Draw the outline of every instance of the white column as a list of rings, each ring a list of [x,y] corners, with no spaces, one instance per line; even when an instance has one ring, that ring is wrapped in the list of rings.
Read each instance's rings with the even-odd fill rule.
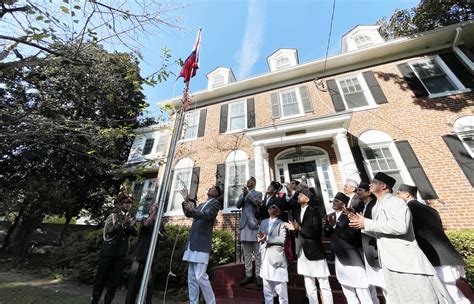
[[[348,132],[344,131],[340,131],[335,134],[333,138],[334,145],[335,145],[339,153],[340,159],[342,164],[342,168],[341,173],[343,179],[343,183],[348,178],[355,180],[359,183],[361,179],[358,170],[358,169],[355,163],[350,146],[348,142],[346,134]]]
[[[264,159],[264,155],[265,153],[263,145],[254,145],[254,151],[255,169],[256,189],[258,191],[264,192],[265,190],[265,180]]]
[[[265,148],[264,158],[263,156],[264,164],[264,182],[265,180],[264,188],[266,192],[266,190],[270,184],[270,177],[269,160],[269,155]]]

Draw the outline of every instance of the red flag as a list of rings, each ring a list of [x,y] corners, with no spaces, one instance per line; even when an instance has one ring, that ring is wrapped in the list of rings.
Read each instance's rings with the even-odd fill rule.
[[[201,37],[201,33],[202,29],[199,29],[193,49],[191,53],[185,61],[180,73],[178,77],[183,77],[184,79],[184,83],[188,83],[192,77],[196,76],[196,72],[199,67],[199,50]]]

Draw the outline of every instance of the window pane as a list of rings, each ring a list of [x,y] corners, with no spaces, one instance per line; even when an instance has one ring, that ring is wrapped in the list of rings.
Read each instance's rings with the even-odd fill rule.
[[[295,91],[289,91],[291,92],[286,92],[281,94],[282,106],[283,112],[283,116],[287,116],[296,115],[300,113],[299,111],[298,100]]]
[[[147,139],[143,150],[142,155],[146,155],[151,153],[153,147],[154,141],[154,140],[152,137],[151,139]]]
[[[179,194],[180,190],[187,188],[189,192],[190,177],[192,172],[192,169],[186,169],[184,170],[176,171],[175,174],[175,186],[174,186],[172,202],[170,210],[181,210],[181,203],[182,203],[184,199],[180,193]]]
[[[370,160],[369,162],[373,171],[379,171],[380,169],[376,160]]]
[[[473,62],[474,62],[474,47],[470,47],[470,48],[464,45],[460,46],[458,46],[467,57]]]
[[[434,77],[426,78],[422,80],[425,85],[430,93],[438,93],[455,90],[456,89],[449,79],[447,75],[441,75],[443,76],[438,76]]]
[[[135,183],[133,189],[133,195],[135,202],[136,203],[140,204],[142,194],[144,185],[144,183],[142,182],[138,183]]]
[[[236,206],[236,203],[241,193],[242,187],[245,185],[247,176],[246,175],[246,170],[247,162],[241,163],[232,163],[227,166],[227,169],[229,173],[228,179],[228,184],[226,185],[227,189],[227,208],[231,208]]]
[[[289,105],[283,105],[283,116],[288,116],[295,115],[299,114],[299,109],[298,104],[293,104]]]
[[[368,148],[364,149],[364,151],[368,159],[375,159],[375,156],[372,149]]]
[[[187,114],[185,122],[184,129],[185,132],[183,138],[185,139],[189,139],[196,138],[197,136],[198,127],[199,115],[200,111],[198,111],[188,114]]]
[[[239,116],[241,117],[236,117],[230,118],[230,131],[244,129],[245,127],[245,116]]]
[[[368,103],[363,92],[359,92],[355,93],[352,93],[344,95],[347,105],[349,109],[365,106],[369,105],[368,104]]]

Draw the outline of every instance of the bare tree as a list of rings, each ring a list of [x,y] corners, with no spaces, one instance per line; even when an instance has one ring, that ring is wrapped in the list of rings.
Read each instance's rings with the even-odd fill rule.
[[[184,7],[157,0],[111,0],[107,1],[87,0],[57,0],[53,1],[33,0],[28,1],[16,0],[0,1],[0,66],[19,66],[36,64],[50,54],[60,59],[81,64],[88,64],[83,62],[79,62],[73,54],[63,52],[55,46],[59,45],[66,46],[74,45],[77,53],[93,44],[108,45],[112,47],[126,48],[142,59],[139,51],[141,47],[140,40],[153,34],[163,33],[175,29],[183,29],[179,24],[180,18],[176,13]]]

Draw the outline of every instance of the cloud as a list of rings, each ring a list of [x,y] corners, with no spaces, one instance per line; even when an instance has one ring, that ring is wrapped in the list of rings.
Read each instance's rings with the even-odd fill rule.
[[[263,0],[249,0],[248,4],[246,25],[245,32],[241,48],[240,49],[238,57],[237,78],[240,79],[247,77],[250,73],[254,64],[256,63],[260,56],[263,40],[265,12],[264,14]]]

